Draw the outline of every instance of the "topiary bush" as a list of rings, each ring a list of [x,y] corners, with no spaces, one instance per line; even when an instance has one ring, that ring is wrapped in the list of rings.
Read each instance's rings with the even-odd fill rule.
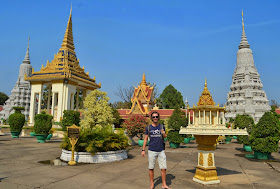
[[[278,150],[278,145],[280,137],[279,136],[280,130],[280,126],[279,121],[277,117],[273,112],[266,112],[261,118],[254,128],[252,130],[250,138],[250,144],[253,151],[258,151],[264,153],[268,153],[277,152]]]
[[[15,111],[15,113],[14,113],[9,116],[9,119],[10,131],[21,131],[25,123],[25,117],[22,113],[21,115],[21,110],[25,110],[24,109],[23,107],[14,107]]]
[[[186,127],[188,124],[188,120],[185,116],[184,112],[183,112],[178,108],[176,108],[171,116],[168,121],[168,127],[170,130],[167,135],[168,141],[174,143],[181,143],[184,141],[184,137],[181,135],[179,133],[181,126],[184,127]]]
[[[66,131],[68,126],[72,126],[74,123],[76,126],[80,126],[80,112],[72,110],[64,110],[63,115],[63,119],[62,117],[61,124],[62,130]]]
[[[242,115],[240,115],[238,114],[234,120],[234,126],[235,128],[244,129],[246,128],[249,135],[249,136],[244,135],[238,136],[237,137],[237,142],[240,144],[249,145],[249,137],[251,133],[254,126],[255,126],[253,118],[246,114]]]
[[[34,119],[35,120],[34,129],[35,134],[48,134],[50,130],[52,127],[52,122],[53,116],[45,113],[45,112],[40,113],[42,114],[37,114]]]

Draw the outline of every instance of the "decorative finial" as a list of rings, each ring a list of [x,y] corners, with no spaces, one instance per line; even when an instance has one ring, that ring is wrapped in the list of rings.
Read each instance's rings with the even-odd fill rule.
[[[72,1],[71,4],[70,15],[72,15]]]
[[[141,81],[140,85],[147,85],[145,75],[145,73],[143,73],[142,81]]]
[[[205,87],[207,87],[207,81],[205,76]]]
[[[242,28],[244,31],[244,26],[243,13],[243,8],[242,10]]]
[[[30,64],[29,50],[29,45],[30,35],[28,38],[28,44],[26,53],[25,57],[23,61],[23,63]]]

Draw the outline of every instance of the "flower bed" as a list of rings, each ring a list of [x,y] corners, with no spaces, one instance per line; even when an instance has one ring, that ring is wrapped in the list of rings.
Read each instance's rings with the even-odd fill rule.
[[[79,163],[105,163],[123,160],[128,158],[128,155],[127,150],[119,150],[117,151],[99,152],[95,153],[95,155],[90,154],[92,153],[86,152],[74,152],[74,160]],[[60,159],[64,161],[70,161],[72,152],[62,149],[62,153]]]

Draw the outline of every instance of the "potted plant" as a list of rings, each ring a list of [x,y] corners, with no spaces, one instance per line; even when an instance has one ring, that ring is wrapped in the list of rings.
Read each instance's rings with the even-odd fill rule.
[[[10,131],[12,135],[12,138],[19,138],[19,136],[25,123],[25,117],[22,113],[21,115],[21,110],[25,110],[24,109],[23,107],[14,107],[15,112],[9,116],[9,119]]]
[[[235,128],[244,129],[246,128],[249,135],[249,136],[244,135],[238,136],[237,137],[237,141],[239,144],[243,144],[243,146],[244,150],[249,152],[252,151],[249,140],[249,137],[251,133],[254,126],[255,126],[253,118],[246,114],[242,115],[240,115],[238,114],[234,120],[234,124]]]
[[[50,130],[52,127],[52,122],[53,116],[48,114],[45,114],[47,113],[43,111],[41,114],[37,114],[34,119],[35,120],[34,129],[38,143],[45,143],[45,141],[48,135]]]
[[[143,139],[143,135],[144,137],[146,127],[148,126],[150,122],[148,118],[138,115],[132,115],[123,122],[122,127],[127,130],[127,134],[132,137],[136,136],[139,138],[138,142],[139,146],[143,146],[144,141]]]
[[[188,122],[187,118],[186,118],[184,113],[178,108],[176,108],[173,112],[173,113],[168,121],[168,126],[170,129],[170,130],[167,136],[170,146],[171,147],[179,147],[181,142],[182,144],[184,141],[184,140],[183,136],[179,134],[179,133],[181,126],[186,127],[188,123]]]
[[[253,128],[251,133],[250,142],[255,158],[260,159],[269,159],[271,155],[272,152],[276,152],[278,151],[279,143],[278,145],[279,141],[280,126],[279,121],[275,112],[266,112],[261,118],[254,128]]]
[[[48,136],[47,136],[46,140],[50,140],[52,138],[53,134],[55,131],[56,130],[52,127],[49,132]]]
[[[232,136],[230,135],[226,135],[225,143],[228,144],[230,144],[232,139]]]
[[[192,135],[190,134],[185,134],[187,135],[183,135],[184,139],[184,143],[186,144],[190,143],[190,142]]]
[[[34,127],[33,125],[30,129],[30,136],[35,136],[36,135],[34,131]]]

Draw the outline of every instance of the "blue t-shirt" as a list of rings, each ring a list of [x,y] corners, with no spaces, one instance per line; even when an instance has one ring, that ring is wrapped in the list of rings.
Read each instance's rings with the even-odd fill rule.
[[[149,146],[148,150],[152,151],[161,152],[163,150],[165,150],[165,146],[164,139],[161,133],[161,129],[160,124],[159,125],[155,127],[151,125],[147,126],[146,129],[145,134],[148,135],[148,127],[150,127],[150,133],[149,138],[150,136]],[[164,126],[162,127],[164,130],[165,132],[165,128]]]

